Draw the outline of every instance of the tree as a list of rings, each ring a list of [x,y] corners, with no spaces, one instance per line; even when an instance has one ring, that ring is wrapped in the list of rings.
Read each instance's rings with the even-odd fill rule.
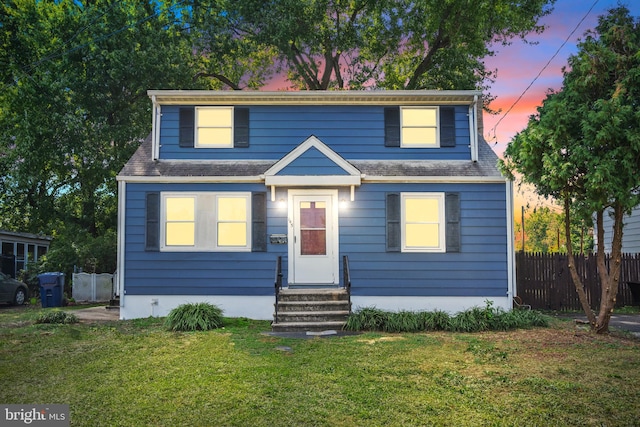
[[[525,230],[525,252],[539,252],[548,253],[553,252],[566,253],[567,249],[564,223],[565,219],[562,212],[545,207],[538,207],[529,212],[524,220]],[[577,213],[571,212],[571,237],[573,248],[579,248],[579,253],[591,252],[593,248],[593,238],[590,232],[592,228],[592,222],[590,218],[582,219]],[[515,250],[522,250],[522,221],[515,217]]]
[[[161,5],[156,2],[95,0],[90,2],[12,0],[0,4],[0,147],[0,227],[56,236],[53,245],[94,241],[105,242],[105,247],[115,247],[116,209],[117,204],[115,176],[150,130],[150,103],[145,91],[151,88],[177,88],[193,86],[191,73],[193,54],[182,24],[171,3]]]
[[[525,181],[533,184],[539,194],[553,197],[562,202],[565,216],[565,230],[570,272],[584,310],[594,331],[598,333],[607,332],[611,314],[614,308],[619,282],[623,226],[622,216],[640,203],[640,61],[640,25],[625,7],[617,7],[601,17],[595,30],[587,32],[576,55],[569,57],[569,69],[564,69],[563,90],[548,94],[537,115],[530,118],[527,128],[515,136],[506,150],[502,168],[506,173],[521,172]],[[595,215],[598,235],[597,255],[598,271],[601,288],[601,302],[597,316],[591,309],[575,266],[572,243],[570,238],[572,211],[584,218]],[[609,211],[614,219],[611,262],[608,268],[605,262],[603,222],[604,213]]]
[[[508,44],[515,38],[523,38],[531,32],[540,33],[544,28],[536,23],[551,10],[547,8],[556,0],[501,0],[483,1],[455,0],[448,1],[436,0],[277,0],[269,2],[268,7],[262,0],[245,0],[241,2],[225,1],[226,17],[240,36],[260,46],[271,46],[278,54],[276,63],[285,68],[290,82],[297,88],[310,90],[331,89],[360,89],[366,87],[393,89],[481,89],[494,74],[484,66],[483,58],[493,55],[492,45],[497,44]]]

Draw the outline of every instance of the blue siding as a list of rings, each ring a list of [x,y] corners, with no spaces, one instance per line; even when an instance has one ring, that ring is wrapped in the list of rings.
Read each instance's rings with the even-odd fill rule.
[[[311,147],[281,170],[277,175],[292,175],[296,176],[311,175],[348,175],[348,173],[317,149],[315,147]]]
[[[415,149],[384,147],[384,106],[250,106],[250,148],[204,149],[180,148],[178,144],[179,125],[178,116],[179,106],[162,106],[160,159],[170,159],[209,160],[213,159],[236,160],[248,159],[263,160],[278,160],[304,141],[313,134],[347,160],[360,160],[393,159],[401,160],[420,159],[441,160],[445,159],[470,160],[470,135],[468,113],[468,106],[456,106],[456,146],[449,148],[419,148]]]
[[[366,184],[356,189],[355,202],[350,202],[348,208],[340,210],[340,255],[349,255],[354,296],[460,296],[501,297],[507,295],[507,227],[505,183],[491,184]],[[145,191],[265,191],[265,186],[258,184],[130,184],[125,187],[127,200],[125,234],[126,255],[125,268],[126,294],[209,295],[272,295],[275,263],[277,255],[282,255],[286,282],[287,260],[287,245],[268,245],[268,252],[238,253],[214,252],[144,252]],[[398,191],[435,192],[459,192],[461,204],[461,253],[385,253],[385,193]],[[286,209],[281,209],[268,200],[267,234],[287,234]],[[348,198],[348,189],[340,189],[340,198]],[[284,189],[279,189],[278,198],[286,193]]]

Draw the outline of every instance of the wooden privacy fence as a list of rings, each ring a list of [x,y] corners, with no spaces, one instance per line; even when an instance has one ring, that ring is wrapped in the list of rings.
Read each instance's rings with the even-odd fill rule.
[[[568,259],[565,254],[525,253],[519,251],[516,255],[516,271],[517,293],[524,304],[528,304],[535,309],[570,310],[582,310],[568,267]],[[574,256],[578,273],[583,281],[584,288],[592,309],[598,309],[601,297],[596,254]],[[616,307],[636,305],[627,282],[640,282],[640,254],[623,254],[620,280],[616,303]],[[607,254],[606,264],[608,268],[610,260]]]

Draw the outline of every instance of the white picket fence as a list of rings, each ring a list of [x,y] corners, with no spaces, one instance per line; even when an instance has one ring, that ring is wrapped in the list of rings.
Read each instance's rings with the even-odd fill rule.
[[[77,301],[108,301],[113,298],[113,274],[105,273],[98,274],[80,273],[73,273],[72,292],[72,297]]]

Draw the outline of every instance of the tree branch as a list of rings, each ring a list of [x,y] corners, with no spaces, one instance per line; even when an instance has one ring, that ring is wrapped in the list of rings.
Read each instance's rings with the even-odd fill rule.
[[[291,59],[293,60],[294,64],[305,82],[310,90],[320,90],[320,84],[317,79],[317,75],[314,74],[310,68],[308,63],[302,58],[302,54],[296,46],[294,41],[290,42],[290,47],[294,55]]]
[[[215,73],[198,72],[194,75],[193,79],[194,83],[198,78],[205,77],[215,78],[216,79],[227,85],[234,90],[243,90],[240,86],[221,74]]]

